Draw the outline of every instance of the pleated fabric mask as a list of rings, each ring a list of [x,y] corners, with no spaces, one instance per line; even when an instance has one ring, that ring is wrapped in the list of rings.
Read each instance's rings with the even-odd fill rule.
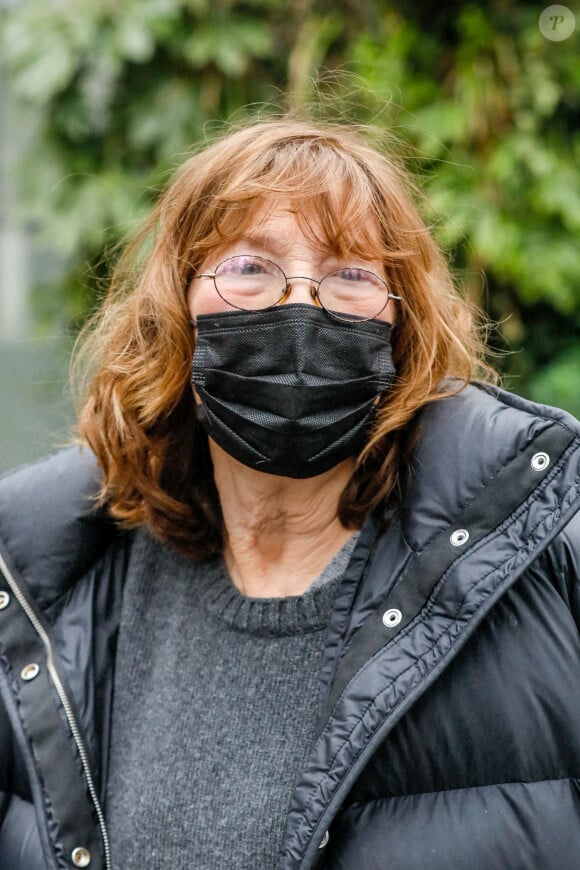
[[[245,465],[266,473],[294,478],[307,478],[321,474],[357,452],[362,443],[375,411],[375,400],[391,388],[395,375],[391,345],[392,324],[378,320],[350,322],[333,319],[324,310],[308,304],[296,303],[259,311],[230,311],[201,315],[195,320],[196,344],[192,367],[192,382],[201,400],[197,408],[198,419],[209,436],[229,454]]]

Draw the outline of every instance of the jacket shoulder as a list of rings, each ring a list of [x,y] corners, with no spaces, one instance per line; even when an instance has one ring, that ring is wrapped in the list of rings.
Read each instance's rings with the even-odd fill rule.
[[[419,416],[419,440],[412,466],[412,482],[403,510],[403,525],[408,542],[417,551],[423,548],[427,539],[461,513],[466,505],[476,500],[504,469],[514,466],[518,457],[532,450],[546,451],[552,463],[564,443],[570,445],[569,460],[561,486],[571,487],[580,471],[580,422],[563,410],[533,403],[501,389],[474,383],[456,394],[425,406]],[[515,475],[512,486],[519,487],[522,481]]]
[[[23,581],[42,606],[49,604],[86,571],[117,533],[115,525],[104,510],[95,508],[94,500],[99,488],[99,472],[94,456],[88,448],[70,447],[35,462],[4,474],[0,479],[0,551],[9,568]]]
[[[580,421],[563,409],[533,402],[495,386],[478,383],[473,383],[460,390],[457,394],[427,405],[423,410],[423,417],[428,426],[437,426],[451,438],[476,451],[493,454],[505,443],[513,445],[520,439],[528,440],[540,431],[552,426],[566,428],[575,438],[580,438]],[[486,440],[468,441],[471,435],[487,435]]]

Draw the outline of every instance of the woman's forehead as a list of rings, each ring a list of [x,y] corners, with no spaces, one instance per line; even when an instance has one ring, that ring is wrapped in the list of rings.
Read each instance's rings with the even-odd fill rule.
[[[369,212],[363,222],[349,222],[345,213],[334,214],[328,203],[322,203],[319,198],[302,201],[280,197],[273,197],[258,202],[238,229],[235,240],[245,240],[254,247],[285,252],[298,240],[305,242],[317,250],[337,251],[371,249],[375,255],[383,248],[380,229],[375,216]]]
[[[313,209],[307,205],[302,211],[287,200],[274,200],[263,204],[250,218],[247,223],[241,230],[240,237],[256,246],[262,246],[268,248],[278,248],[282,251],[289,249],[297,236],[302,236],[306,241],[315,242],[314,233],[319,237],[324,235],[320,220]]]

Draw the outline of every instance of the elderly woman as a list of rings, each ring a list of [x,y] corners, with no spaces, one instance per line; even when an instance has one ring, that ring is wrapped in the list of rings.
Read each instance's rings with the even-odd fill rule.
[[[563,870],[580,867],[580,596],[580,426],[564,412],[532,404],[489,385],[469,309],[455,291],[444,260],[416,211],[405,174],[394,160],[349,127],[280,119],[232,131],[186,162],[117,266],[111,291],[84,345],[88,382],[78,427],[84,447],[72,447],[3,478],[0,488],[0,863],[2,870],[162,868],[449,870]]]

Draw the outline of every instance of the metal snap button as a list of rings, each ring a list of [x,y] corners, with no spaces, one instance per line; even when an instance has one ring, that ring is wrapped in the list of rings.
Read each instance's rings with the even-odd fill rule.
[[[534,455],[531,460],[531,467],[536,471],[543,471],[549,466],[550,462],[550,458],[547,453],[542,451],[535,454]]]
[[[84,868],[89,866],[91,859],[90,852],[86,848],[80,847],[76,847],[73,851],[71,856],[73,863],[76,867]]]
[[[39,665],[35,663],[30,663],[23,668],[21,672],[21,678],[26,681],[30,681],[34,679],[39,675],[40,669]]]
[[[0,591],[0,610],[4,609],[9,605],[10,601],[10,595],[5,591]]]
[[[450,542],[453,546],[458,547],[462,546],[468,541],[470,536],[468,531],[465,529],[456,529],[450,536]]]
[[[327,830],[324,835],[320,844],[318,848],[321,849],[325,848],[328,843],[330,838],[329,831]]]
[[[389,609],[383,614],[382,621],[386,628],[391,628],[397,626],[401,622],[402,618],[402,612],[398,609],[393,608]]]

